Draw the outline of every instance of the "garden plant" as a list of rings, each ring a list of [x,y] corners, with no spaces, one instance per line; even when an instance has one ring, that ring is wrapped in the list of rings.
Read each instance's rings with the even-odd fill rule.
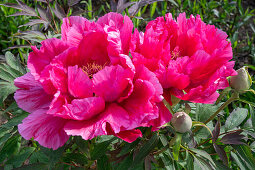
[[[0,169],[96,169],[100,170],[177,169],[193,170],[202,169],[255,169],[255,87],[254,83],[255,61],[255,2],[247,0],[129,0],[2,0],[0,8]]]

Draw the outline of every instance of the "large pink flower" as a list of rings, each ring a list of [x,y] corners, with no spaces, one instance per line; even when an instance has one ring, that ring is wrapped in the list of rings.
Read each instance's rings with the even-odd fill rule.
[[[81,17],[73,17],[65,18],[61,29],[62,33],[62,39],[48,39],[42,42],[40,50],[33,46],[28,59],[28,67],[31,72],[15,80],[15,85],[19,88],[15,94],[15,98],[19,106],[26,111],[31,113],[18,127],[21,135],[26,139],[33,137],[43,146],[56,149],[64,144],[68,139],[68,135],[79,135],[85,140],[93,138],[100,135],[114,135],[123,139],[128,142],[132,142],[143,134],[135,128],[142,126],[147,127],[151,126],[156,129],[167,122],[171,120],[171,115],[162,103],[162,98],[163,90],[155,74],[142,65],[135,67],[128,55],[130,46],[133,26],[131,20],[126,16],[124,17],[120,14],[110,13],[100,18],[97,22],[91,22]]]
[[[219,95],[216,90],[219,89],[223,89],[229,85],[226,77],[236,74],[233,69],[234,61],[228,61],[232,59],[232,51],[231,44],[227,39],[227,34],[211,25],[207,25],[201,21],[199,14],[196,18],[192,16],[187,20],[184,12],[178,16],[177,21],[173,20],[172,15],[167,13],[165,17],[160,17],[148,23],[145,33],[139,33],[136,29],[131,42],[133,42],[132,51],[133,62],[137,65],[143,64],[157,75],[158,78],[164,89],[164,96],[170,103],[170,95],[174,95],[183,100],[199,103],[213,103]]]

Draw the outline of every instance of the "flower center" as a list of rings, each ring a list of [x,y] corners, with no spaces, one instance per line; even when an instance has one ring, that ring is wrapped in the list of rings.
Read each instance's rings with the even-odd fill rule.
[[[178,46],[176,47],[175,47],[173,51],[171,53],[171,59],[174,60],[178,58],[178,57],[182,57],[180,55],[180,51]]]
[[[93,75],[104,68],[105,67],[107,63],[103,64],[105,65],[100,65],[93,62],[94,63],[89,63],[86,65],[82,67],[82,70],[87,74],[90,79],[93,78]]]

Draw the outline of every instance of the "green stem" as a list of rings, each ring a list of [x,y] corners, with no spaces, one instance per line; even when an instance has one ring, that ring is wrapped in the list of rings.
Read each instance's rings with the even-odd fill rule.
[[[204,124],[206,124],[215,118],[218,114],[219,113],[226,107],[231,103],[236,100],[238,100],[239,97],[237,92],[234,92],[230,98],[223,104],[221,105],[219,109],[204,122]],[[194,129],[193,132],[194,133],[195,133],[202,127],[198,127]]]

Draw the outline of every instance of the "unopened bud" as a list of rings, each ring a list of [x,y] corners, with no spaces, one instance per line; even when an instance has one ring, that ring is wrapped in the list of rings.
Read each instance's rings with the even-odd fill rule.
[[[236,89],[234,90],[239,91],[248,90],[252,84],[252,81],[250,76],[247,70],[247,67],[243,67],[237,70],[238,75],[232,76],[230,78],[230,84],[231,88]]]
[[[192,126],[192,120],[189,115],[184,112],[178,112],[174,114],[171,120],[171,123],[176,131],[180,133],[184,133],[190,130]]]

